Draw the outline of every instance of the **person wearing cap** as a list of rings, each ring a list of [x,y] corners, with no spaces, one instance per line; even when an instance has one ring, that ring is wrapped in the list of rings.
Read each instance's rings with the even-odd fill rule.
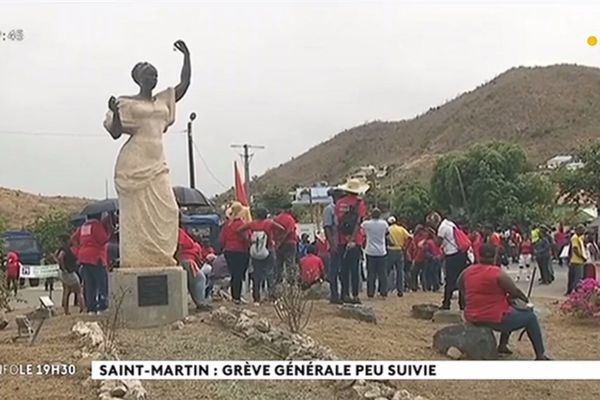
[[[247,216],[243,205],[238,202],[233,202],[226,212],[227,220],[221,230],[219,239],[231,278],[230,289],[233,302],[237,305],[241,304],[241,297],[242,283],[245,277],[249,262],[249,239],[248,235],[243,236],[238,233],[239,229],[244,225]]]
[[[570,253],[571,255],[569,265],[567,291],[568,296],[572,291],[576,289],[579,283],[583,279],[584,271],[584,265],[588,262],[588,257],[584,242],[585,227],[580,224],[575,228],[575,232],[570,240],[571,248]]]
[[[335,215],[337,226],[337,251],[341,258],[340,270],[341,282],[341,298],[344,303],[356,304],[360,303],[359,294],[359,289],[361,284],[360,263],[362,252],[362,248],[365,243],[365,237],[364,232],[361,228],[361,224],[366,217],[368,208],[366,203],[361,196],[369,190],[369,185],[358,179],[350,179],[344,184],[337,187],[345,194],[337,200],[335,207]]]
[[[291,276],[297,276],[299,271],[289,271],[295,268],[295,264],[298,244],[297,225],[297,220],[295,216],[292,212],[292,204],[288,203],[283,206],[282,211],[273,220],[286,229],[276,238],[275,277],[275,284],[279,284],[283,282],[284,270]]]
[[[407,229],[398,221],[396,217],[391,216],[388,218],[389,230],[387,254],[388,271],[390,275],[395,271],[395,285],[398,297],[402,297],[404,292],[405,282],[405,272],[406,252],[411,236]],[[389,290],[391,290],[391,282],[390,280]]]
[[[328,243],[329,251],[328,278],[330,289],[330,303],[335,304],[341,304],[340,289],[340,279],[341,255],[338,251],[338,238],[337,223],[335,215],[335,209],[337,201],[344,193],[336,188],[330,188],[327,195],[332,198],[332,202],[325,207],[323,211],[323,228],[325,233],[325,237]]]
[[[456,241],[455,230],[459,229],[455,223],[446,218],[442,219],[441,215],[436,212],[432,212],[427,216],[426,221],[428,225],[437,230],[437,238],[442,247],[445,259],[445,276],[444,295],[441,309],[449,310],[451,306],[451,301],[453,293],[458,289],[456,285],[457,279],[460,274],[468,266],[468,256],[466,252],[461,252]],[[462,300],[459,296],[459,306],[461,310],[465,307]]]
[[[464,270],[458,277],[459,294],[465,305],[464,318],[472,324],[490,328],[501,333],[498,348],[498,352],[502,354],[511,354],[508,344],[511,333],[518,330],[525,329],[534,349],[536,360],[549,360],[545,353],[544,341],[540,324],[527,297],[516,285],[510,276],[502,269],[494,265],[496,249],[492,244],[488,243],[483,245],[480,251],[480,263],[472,265]]]

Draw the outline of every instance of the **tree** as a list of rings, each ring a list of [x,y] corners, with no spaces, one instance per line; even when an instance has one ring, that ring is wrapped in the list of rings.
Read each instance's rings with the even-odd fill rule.
[[[413,181],[404,182],[394,186],[394,193],[391,212],[401,221],[405,223],[410,227],[413,227],[424,222],[426,215],[432,210],[432,203],[430,193],[420,182]]]
[[[600,206],[600,143],[596,143],[592,145],[579,150],[578,157],[583,164],[582,169],[570,170],[565,167],[559,169],[553,174],[553,179],[559,187],[559,191],[561,196],[565,202],[578,206],[584,198],[592,199],[596,206]]]
[[[462,216],[472,223],[486,223],[506,225],[514,223],[529,223],[546,221],[554,199],[554,187],[549,179],[530,171],[524,150],[518,145],[499,142],[475,145],[461,153],[453,153],[441,158],[435,166],[431,184],[431,193],[433,202],[436,207],[455,216]]]
[[[62,244],[60,239],[62,235],[69,235],[72,230],[72,226],[70,222],[70,217],[68,213],[62,212],[57,212],[41,217],[40,217],[32,224],[28,228],[40,243],[43,249],[46,253],[50,252],[54,252],[60,248]]]
[[[275,213],[281,210],[283,207],[291,202],[291,199],[288,191],[281,187],[277,186],[272,186],[263,191],[257,195],[255,206],[265,208],[271,212],[271,213]]]

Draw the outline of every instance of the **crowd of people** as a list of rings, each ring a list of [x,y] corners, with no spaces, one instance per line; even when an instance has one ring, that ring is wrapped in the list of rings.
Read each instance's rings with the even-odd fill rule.
[[[279,286],[285,282],[298,284],[304,289],[325,281],[329,284],[329,301],[334,304],[359,304],[365,281],[367,298],[385,298],[392,293],[402,298],[408,292],[425,291],[438,292],[443,288],[441,309],[450,310],[454,293],[459,290],[458,305],[470,323],[487,326],[502,333],[498,351],[509,354],[508,341],[511,332],[523,328],[531,340],[537,359],[547,359],[539,322],[528,299],[505,270],[511,262],[518,265],[516,280],[531,280],[537,266],[540,285],[550,285],[555,279],[553,260],[569,268],[566,294],[570,294],[585,277],[595,277],[595,262],[600,256],[595,236],[579,224],[567,232],[561,224],[554,230],[542,224],[526,230],[515,225],[505,231],[488,225],[469,230],[436,212],[431,212],[422,223],[410,229],[402,221],[402,216],[385,215],[377,208],[370,209],[362,195],[369,188],[359,180],[349,180],[346,184],[330,189],[329,194],[333,201],[323,209],[323,231],[311,240],[307,234],[297,235],[298,222],[289,203],[273,214],[262,208],[252,210],[235,201],[229,206],[219,237],[220,251],[216,252],[210,243],[190,235],[180,222],[177,252],[174,256],[187,274],[188,290],[198,311],[211,310],[210,301],[216,281],[227,278],[231,299],[236,305],[246,301],[242,294],[243,284],[249,276],[253,304],[277,300]],[[65,313],[69,314],[69,299],[72,293],[81,312],[100,313],[108,308],[108,271],[111,265],[108,245],[116,231],[114,218],[98,215],[88,215],[87,221],[72,235],[61,238],[64,245],[54,255],[60,267]],[[10,289],[16,291],[18,276],[18,254],[10,253],[7,258],[7,277]]]

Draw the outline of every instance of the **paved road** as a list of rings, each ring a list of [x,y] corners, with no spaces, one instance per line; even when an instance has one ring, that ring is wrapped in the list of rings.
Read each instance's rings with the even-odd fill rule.
[[[539,277],[539,270],[536,274],[532,295],[532,299],[535,303],[535,297],[541,297],[562,299],[566,291],[567,279],[567,266],[559,267],[557,263],[553,264],[556,280],[550,285],[540,285],[537,281]],[[18,310],[33,308],[39,306],[39,297],[50,295],[44,289],[43,281],[38,287],[26,287],[19,290],[19,297],[21,301],[12,301],[11,303],[14,308]],[[529,282],[527,278],[528,269],[520,270],[518,266],[514,264],[508,267],[507,271],[517,282],[518,287],[526,293],[527,293]],[[62,296],[62,288],[60,282],[55,282],[52,297],[57,307],[60,307]],[[533,267],[531,267],[529,272],[533,273]]]

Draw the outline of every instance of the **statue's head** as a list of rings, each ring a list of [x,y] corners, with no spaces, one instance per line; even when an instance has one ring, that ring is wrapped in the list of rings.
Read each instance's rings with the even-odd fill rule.
[[[147,62],[139,62],[133,67],[131,74],[133,79],[141,88],[146,89],[154,89],[157,84],[157,79],[158,75],[157,70],[153,65]]]

